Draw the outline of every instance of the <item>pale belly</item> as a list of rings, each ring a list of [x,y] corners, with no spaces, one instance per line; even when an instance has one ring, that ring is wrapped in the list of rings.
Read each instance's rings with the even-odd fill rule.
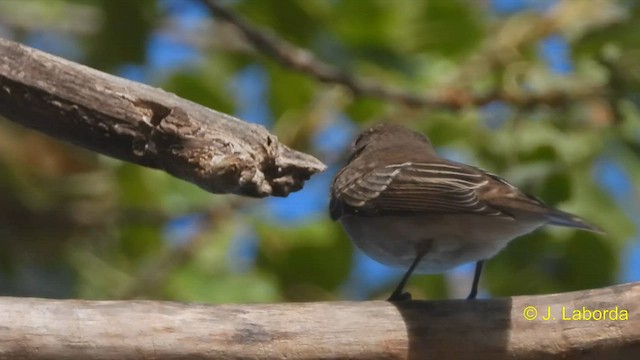
[[[487,259],[494,256],[514,238],[531,232],[545,223],[541,221],[524,222],[495,217],[456,214],[452,215],[391,216],[379,217],[361,217],[349,215],[342,217],[340,221],[355,245],[376,261],[390,266],[408,268],[416,257],[417,249],[423,248],[430,242],[427,252],[416,269],[417,273],[440,273],[465,263]]]

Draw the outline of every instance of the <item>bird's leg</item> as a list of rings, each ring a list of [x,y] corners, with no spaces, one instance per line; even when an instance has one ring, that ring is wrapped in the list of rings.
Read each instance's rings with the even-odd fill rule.
[[[417,253],[416,257],[410,266],[408,270],[404,275],[400,282],[387,300],[388,301],[402,301],[411,300],[411,294],[407,292],[404,292],[404,288],[410,277],[413,272],[422,259],[427,253],[431,243],[431,241],[427,241],[427,246],[424,246],[419,249],[417,249]]]
[[[484,260],[479,260],[476,264],[473,282],[470,294],[468,295],[467,299],[475,299],[477,294],[479,282],[484,262]]]

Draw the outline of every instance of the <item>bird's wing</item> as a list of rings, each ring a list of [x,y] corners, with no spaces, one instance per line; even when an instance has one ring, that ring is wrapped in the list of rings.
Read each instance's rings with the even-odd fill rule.
[[[598,233],[605,233],[601,228],[576,215],[550,207],[539,199],[531,195],[523,193],[505,180],[494,174],[483,172],[489,177],[496,182],[501,183],[496,186],[485,187],[480,195],[481,199],[489,203],[491,207],[506,213],[514,212],[516,210],[522,213],[526,213],[531,217],[545,218],[548,223],[553,225],[577,228]]]
[[[333,218],[338,218],[344,211],[364,216],[395,215],[410,215],[432,213],[465,213],[512,218],[507,212],[491,207],[489,203],[482,200],[483,188],[490,184],[495,184],[495,180],[479,169],[454,163],[429,163],[407,162],[374,169],[344,185],[333,194],[331,209]]]

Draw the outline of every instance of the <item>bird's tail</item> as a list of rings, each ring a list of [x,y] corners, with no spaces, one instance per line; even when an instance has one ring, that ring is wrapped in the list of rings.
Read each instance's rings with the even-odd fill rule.
[[[559,226],[576,228],[598,233],[606,233],[600,228],[590,223],[586,220],[580,217],[567,212],[562,211],[553,209],[554,210],[547,214],[547,218],[550,224]]]

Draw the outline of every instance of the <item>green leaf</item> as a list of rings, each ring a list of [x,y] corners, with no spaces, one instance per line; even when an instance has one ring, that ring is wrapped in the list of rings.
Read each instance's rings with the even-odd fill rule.
[[[165,292],[168,298],[179,301],[214,303],[249,303],[276,302],[281,300],[278,292],[277,281],[268,273],[253,272],[238,274],[230,274],[214,276],[193,268],[184,268],[176,273],[169,283]]]
[[[412,48],[416,52],[431,52],[452,57],[456,57],[470,53],[477,45],[483,37],[484,27],[480,20],[483,16],[474,4],[459,0],[423,0],[421,9],[417,9],[412,23],[414,32],[410,35],[414,43]]]
[[[282,68],[278,65],[270,65],[266,66],[269,76],[269,104],[276,117],[279,117],[285,113],[306,108],[312,100],[316,92],[315,87],[317,86],[314,80],[305,75],[290,71]]]
[[[172,92],[179,96],[190,100],[196,103],[223,113],[232,114],[235,110],[235,104],[230,87],[229,81],[231,77],[231,67],[222,61],[212,58],[208,65],[197,68],[188,69],[172,74],[163,84],[163,88],[168,91]]]
[[[156,17],[156,0],[148,0],[130,1],[126,0],[100,0],[99,4],[103,13],[104,17],[99,33],[90,40],[89,62],[92,66],[102,69],[112,69],[118,65],[128,63],[143,63],[146,59],[146,47],[148,38],[152,30],[152,26]]]
[[[316,15],[313,11],[313,7],[308,6],[304,3],[312,0],[282,0],[274,1],[252,0],[246,0],[239,3],[237,10],[253,22],[274,31],[284,38],[294,43],[299,46],[307,47],[320,27],[316,19]]]
[[[257,230],[260,237],[260,245],[257,263],[258,268],[264,271],[270,271],[275,274],[286,297],[293,300],[308,300],[322,298],[331,298],[329,293],[336,290],[345,280],[351,267],[351,244],[337,224],[326,221],[317,221],[308,225],[299,227],[281,228],[274,226],[260,225]]]
[[[357,98],[347,106],[345,110],[346,114],[353,120],[361,123],[369,121],[372,119],[380,118],[385,110],[388,106],[384,103],[379,100],[375,99],[367,98]]]
[[[620,250],[605,236],[591,233],[579,232],[575,232],[568,240],[565,244],[563,259],[565,259],[559,275],[559,278],[566,287],[565,291],[595,288],[606,286],[615,283],[618,267],[616,252]]]
[[[501,252],[495,257],[487,261],[484,279],[481,285],[489,290],[493,296],[510,296],[524,294],[531,294],[550,293],[563,290],[556,279],[555,270],[563,260],[557,256],[559,246],[557,240],[552,238],[547,232],[538,230],[537,232],[515,239]]]

